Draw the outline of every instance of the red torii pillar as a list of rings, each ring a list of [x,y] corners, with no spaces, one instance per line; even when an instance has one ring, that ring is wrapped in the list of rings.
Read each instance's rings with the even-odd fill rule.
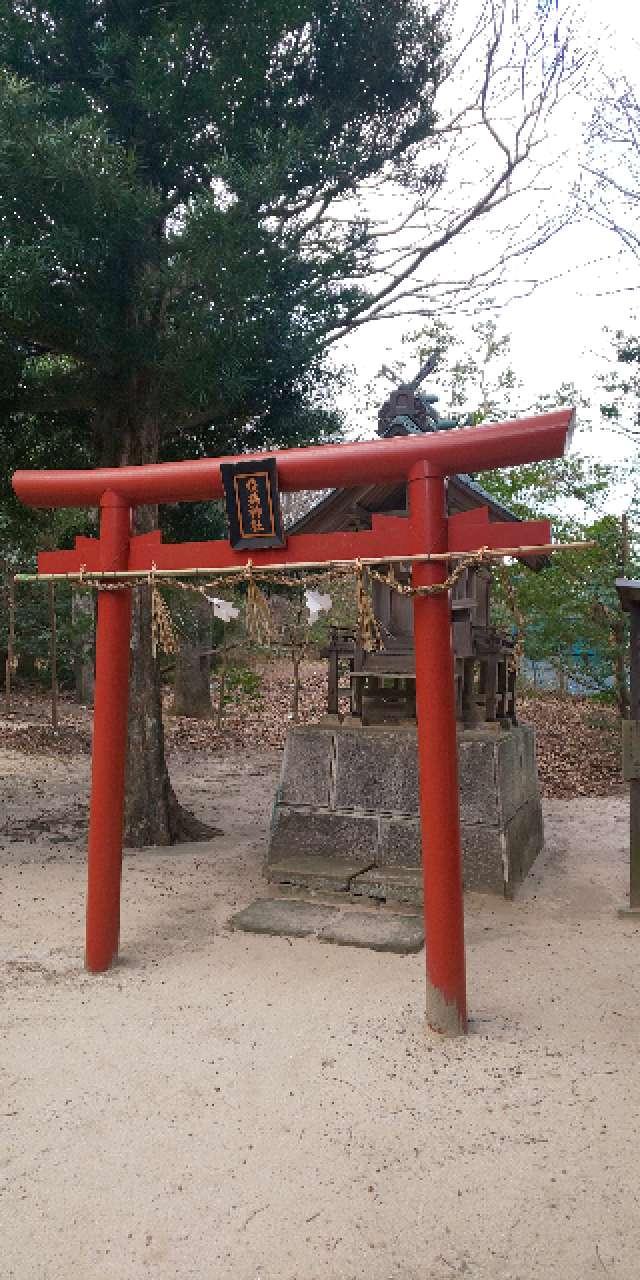
[[[371,532],[291,536],[285,549],[250,552],[256,569],[275,564],[313,563],[503,547],[547,545],[551,531],[546,521],[513,524],[489,523],[486,509],[446,518],[445,476],[532,462],[563,455],[575,417],[571,408],[533,418],[419,436],[274,451],[281,490],[297,490],[407,480],[408,518],[374,516]],[[427,980],[427,1022],[443,1035],[465,1032],[467,1020],[456,731],[450,613],[448,593],[414,597],[414,621]],[[12,487],[23,502],[39,507],[100,507],[100,539],[78,539],[73,552],[41,553],[40,572],[112,572],[121,570],[243,567],[250,555],[232,551],[227,541],[163,546],[159,535],[130,535],[133,506],[222,497],[221,463],[253,460],[248,456],[85,471],[16,472]],[[86,967],[95,973],[109,969],[118,954],[130,632],[130,590],[99,591],[86,931]],[[413,564],[414,585],[432,585],[446,580],[445,560]]]

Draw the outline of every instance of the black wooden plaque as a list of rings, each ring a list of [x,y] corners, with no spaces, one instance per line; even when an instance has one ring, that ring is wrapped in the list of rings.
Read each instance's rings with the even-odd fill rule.
[[[276,460],[272,458],[262,458],[256,460],[234,464],[221,464],[220,470],[224,487],[231,545],[234,550],[282,547],[286,546],[278,489]]]

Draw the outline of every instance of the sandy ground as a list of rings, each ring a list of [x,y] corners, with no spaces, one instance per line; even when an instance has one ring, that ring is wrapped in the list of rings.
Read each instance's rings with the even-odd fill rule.
[[[515,904],[471,895],[466,902],[472,1032],[466,1040],[438,1042],[423,1025],[424,955],[403,958],[300,941],[233,934],[225,926],[231,912],[266,890],[259,869],[278,761],[232,756],[173,762],[182,797],[227,833],[207,845],[127,855],[123,888],[122,961],[110,974],[91,978],[82,971],[86,759],[29,758],[0,749],[3,1001],[1,1014],[0,1269],[1,1280],[356,1280],[536,1280],[637,1279],[639,1272],[640,928],[614,915],[626,883],[626,799],[547,801],[547,848]]]

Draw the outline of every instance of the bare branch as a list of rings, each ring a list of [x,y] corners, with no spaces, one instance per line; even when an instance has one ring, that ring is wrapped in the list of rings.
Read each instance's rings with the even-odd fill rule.
[[[640,256],[640,233],[637,229],[637,207],[640,202],[640,103],[633,88],[623,79],[617,82],[609,81],[607,92],[603,94],[593,114],[588,132],[588,157],[583,166],[579,198],[583,208],[596,222],[612,231],[622,243],[636,257]]]
[[[543,180],[558,157],[534,159],[546,138],[551,114],[587,68],[586,54],[569,54],[569,30],[561,32],[556,13],[545,16],[534,0],[513,7],[509,0],[481,0],[467,31],[458,31],[439,98],[440,120],[428,146],[414,149],[409,166],[406,157],[390,162],[385,172],[352,193],[346,183],[339,192],[316,193],[303,212],[289,210],[281,228],[288,241],[318,248],[323,241],[346,242],[350,232],[355,260],[351,275],[354,285],[365,285],[361,296],[323,335],[329,346],[373,319],[420,312],[467,297],[477,299],[483,285],[492,288],[502,281],[508,264],[544,243],[574,215],[568,190],[566,205],[546,212],[545,205],[551,198],[551,184]],[[430,259],[445,262],[454,245],[468,237],[474,227],[486,228],[479,242],[483,263],[468,280],[423,279],[423,268]],[[518,197],[534,192],[540,199],[522,216],[518,208]],[[514,216],[510,226],[506,209],[514,205]]]

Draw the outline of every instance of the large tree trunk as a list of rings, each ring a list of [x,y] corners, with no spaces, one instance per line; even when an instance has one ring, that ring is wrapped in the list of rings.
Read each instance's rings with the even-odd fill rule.
[[[125,799],[125,844],[135,847],[151,844],[168,845],[181,841],[207,839],[219,832],[198,820],[179,804],[170,782],[165,756],[161,693],[157,664],[152,652],[151,639],[151,597],[149,587],[137,588],[133,598],[132,619],[132,657],[130,683],[128,754]]]
[[[91,592],[81,591],[72,591],[72,621],[74,628],[74,672],[75,698],[78,703],[89,707],[93,705],[95,680],[93,651],[94,641],[94,599]]]
[[[184,639],[180,644],[176,659],[173,700],[170,711],[174,715],[197,719],[211,719],[213,715],[210,682],[210,661],[208,653],[204,653],[196,646]]]
[[[183,841],[208,839],[220,832],[198,820],[180,805],[172,788],[166,764],[161,692],[158,667],[152,651],[151,618],[151,596],[149,587],[141,586],[132,593],[132,625],[128,747],[126,776],[124,841],[127,846],[136,848],[151,844],[168,845]],[[121,465],[157,462],[159,449],[159,433],[157,423],[148,419],[135,420],[132,413],[114,412],[105,415],[95,424],[101,465]],[[157,527],[157,507],[138,507],[135,514],[135,532],[148,532]]]
[[[190,607],[193,635],[182,635],[176,657],[174,694],[171,710],[172,714],[199,719],[209,719],[213,717],[213,708],[211,696],[211,644],[212,638],[211,607],[202,597],[194,594],[191,598]]]

